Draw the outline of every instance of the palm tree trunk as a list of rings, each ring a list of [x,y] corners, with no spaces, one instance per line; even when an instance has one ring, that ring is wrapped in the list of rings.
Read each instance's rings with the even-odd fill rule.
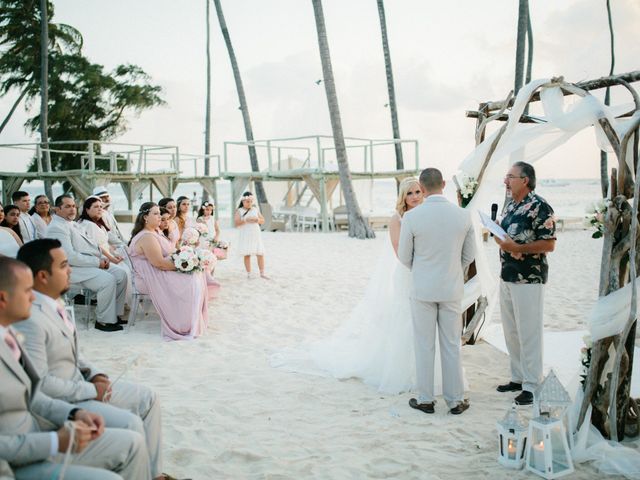
[[[609,186],[608,163],[608,156],[606,151],[600,151],[600,163],[601,187],[603,198],[607,197]],[[615,63],[615,51],[614,34],[611,11],[610,0],[606,0],[606,4],[610,37],[610,47],[611,59],[609,76],[613,75]],[[610,105],[610,87],[606,87],[604,102],[606,105]]]
[[[399,124],[398,119],[395,91],[391,60],[387,34],[386,19],[384,5],[384,0],[377,0],[378,11],[379,15],[381,30],[382,41],[385,64],[388,93],[393,135],[394,140],[400,140]],[[396,167],[397,170],[404,170],[402,147],[401,143],[395,143]]]
[[[527,34],[526,38],[527,48],[527,60],[526,69],[525,84],[530,83],[532,75],[533,51],[533,34],[532,30],[531,17],[529,9],[527,4]],[[524,111],[524,115],[528,115],[529,111],[529,104],[527,104]]]
[[[335,83],[333,75],[329,48],[321,0],[312,0],[315,18],[323,76],[329,111],[339,171],[340,182],[346,205],[349,219],[349,236],[362,239],[369,238],[375,238],[375,234],[363,217],[354,192],[348,163],[345,143],[343,133]]]
[[[47,0],[40,0],[41,34],[41,60],[40,77],[41,97],[40,128],[41,144],[44,154],[44,163],[43,168],[45,172],[51,172],[51,158],[49,150],[48,137],[48,46],[49,42],[48,35],[48,4]],[[50,200],[53,200],[51,180],[47,179],[44,181],[45,189],[45,193]]]
[[[25,86],[17,99],[14,103],[0,126],[0,133],[1,133],[10,119],[20,103],[27,93],[29,86],[27,86],[29,85]]]
[[[516,54],[514,88],[514,94],[517,94],[523,84],[525,61],[525,48],[528,17],[528,0],[519,0],[519,5],[517,31]]]
[[[253,172],[259,172],[258,159],[254,143],[254,137],[248,108],[242,81],[238,65],[222,9],[220,0],[213,0],[216,10],[222,34],[224,38],[231,64],[236,85],[237,92],[244,123],[246,139],[249,144],[248,147],[251,166]],[[268,203],[266,195],[261,181],[255,181],[256,194],[259,203]]]
[[[211,65],[210,42],[210,0],[205,0],[206,4],[206,96],[205,119],[205,128],[204,151],[205,156],[204,161],[204,174],[206,178],[210,175],[210,144],[211,124],[210,120],[211,100]],[[202,196],[204,200],[208,200],[208,193],[205,188]]]

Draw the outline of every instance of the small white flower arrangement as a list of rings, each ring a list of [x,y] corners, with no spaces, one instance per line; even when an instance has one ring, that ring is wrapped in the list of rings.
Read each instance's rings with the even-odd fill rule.
[[[459,185],[462,207],[464,207],[470,202],[478,188],[478,181],[473,177],[469,176],[463,173],[459,178],[460,182]]]
[[[583,341],[586,346],[581,348],[581,367],[580,372],[581,382],[583,390],[585,389],[586,383],[591,362],[592,342],[592,337],[588,334],[583,337]]]
[[[607,199],[602,199],[596,202],[595,202],[587,209],[587,213],[585,217],[586,221],[593,227],[595,228],[595,232],[592,234],[592,238],[596,239],[602,237],[605,231],[604,225],[604,221],[608,208]]]

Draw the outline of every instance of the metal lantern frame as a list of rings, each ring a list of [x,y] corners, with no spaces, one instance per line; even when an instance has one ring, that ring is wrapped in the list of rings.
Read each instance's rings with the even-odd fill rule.
[[[532,419],[529,424],[528,434],[529,444],[527,448],[525,464],[526,469],[542,477],[550,480],[570,474],[575,470],[572,460],[566,432],[562,419],[552,417],[544,414]]]
[[[569,412],[569,408],[572,404],[571,398],[567,391],[557,377],[552,368],[534,393],[533,418],[543,416],[562,421],[566,434],[567,442],[572,449],[574,445],[573,434],[573,424]]]
[[[515,403],[502,420],[497,422],[496,426],[498,433],[498,462],[505,467],[515,469],[522,469],[524,465],[527,445],[527,427],[524,421],[517,411]]]

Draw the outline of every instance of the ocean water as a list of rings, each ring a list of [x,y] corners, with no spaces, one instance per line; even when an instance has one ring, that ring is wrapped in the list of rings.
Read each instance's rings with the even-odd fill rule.
[[[601,197],[599,179],[539,179],[536,192],[547,200],[554,209],[558,218],[583,217],[588,207]],[[374,180],[359,180],[354,182],[354,189],[362,210],[365,214],[382,215],[392,215],[396,201],[396,185],[393,179]],[[229,218],[237,205],[231,205],[231,195],[230,182],[222,181],[218,183],[218,212],[221,218]],[[266,184],[266,192],[270,202],[276,208],[282,204],[286,191],[286,183]],[[126,197],[118,184],[111,184],[109,188],[117,211],[123,211],[127,209]],[[194,191],[201,200],[202,190],[199,184],[180,184],[174,193],[173,199],[182,195],[192,198]],[[136,212],[140,205],[149,200],[158,201],[162,196],[154,187],[153,192],[146,190],[134,201],[133,208]],[[42,181],[23,185],[23,189],[33,196],[44,192]],[[332,197],[332,206],[336,207],[342,203],[338,187]],[[61,186],[56,184],[54,188],[54,196],[62,193]],[[309,207],[319,209],[319,205],[314,200]]]

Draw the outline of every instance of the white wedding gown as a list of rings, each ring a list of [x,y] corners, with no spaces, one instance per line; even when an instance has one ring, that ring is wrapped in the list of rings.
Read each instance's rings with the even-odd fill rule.
[[[271,366],[294,372],[333,377],[343,379],[355,377],[359,378],[382,393],[395,394],[412,390],[416,382],[413,330],[409,296],[412,282],[410,271],[397,260],[389,239],[369,283],[364,296],[350,315],[349,319],[330,336],[319,341],[284,350],[271,356]],[[435,380],[434,393],[439,396],[442,392],[442,376],[439,350],[436,338]]]

